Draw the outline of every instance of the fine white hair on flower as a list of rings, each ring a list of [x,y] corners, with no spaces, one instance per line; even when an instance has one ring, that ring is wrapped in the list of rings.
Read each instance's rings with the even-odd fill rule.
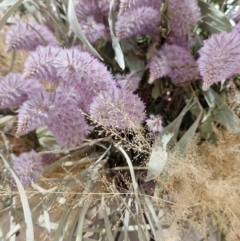
[[[145,116],[144,110],[145,106],[144,104],[137,95],[133,94],[130,90],[126,89],[120,89],[116,87],[112,87],[109,91],[104,91],[94,98],[92,103],[90,107],[90,115],[93,120],[104,126],[113,127],[119,129],[129,129],[139,127]]]
[[[159,115],[155,115],[151,114],[149,119],[146,120],[146,123],[150,131],[151,130],[153,132],[160,132],[160,134],[163,130],[162,121],[162,117]]]

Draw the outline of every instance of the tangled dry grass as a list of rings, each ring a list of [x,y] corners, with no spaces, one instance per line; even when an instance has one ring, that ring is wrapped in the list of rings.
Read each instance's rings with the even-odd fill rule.
[[[240,136],[224,131],[218,133],[218,142],[213,145],[206,143],[199,145],[198,137],[191,143],[185,156],[181,157],[177,152],[170,154],[167,164],[161,178],[158,178],[159,185],[157,197],[163,197],[162,189],[168,201],[159,201],[159,205],[165,207],[167,202],[168,211],[165,217],[169,224],[170,233],[177,234],[181,237],[188,232],[193,227],[205,238],[209,237],[210,233],[217,229],[223,232],[225,236],[225,240],[230,240],[235,241],[240,240],[240,211],[239,207],[240,193],[240,177],[239,173],[240,167],[240,159],[239,155],[240,147]],[[213,225],[211,229],[209,227]]]

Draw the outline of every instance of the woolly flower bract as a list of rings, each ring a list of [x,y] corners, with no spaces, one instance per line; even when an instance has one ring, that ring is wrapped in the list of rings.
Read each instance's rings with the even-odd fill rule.
[[[120,89],[115,87],[108,91],[104,91],[94,98],[92,103],[90,107],[90,115],[93,120],[104,126],[113,127],[117,129],[129,129],[139,127],[145,116],[144,112],[145,106],[138,96],[133,94],[130,90],[124,89]]]
[[[235,74],[240,72],[240,35],[237,30],[230,33],[223,32],[219,34],[214,34],[208,39],[204,42],[204,46],[199,50],[200,58],[198,59],[199,69],[203,79],[203,89],[206,90],[215,83],[221,82],[223,80],[229,78]]]

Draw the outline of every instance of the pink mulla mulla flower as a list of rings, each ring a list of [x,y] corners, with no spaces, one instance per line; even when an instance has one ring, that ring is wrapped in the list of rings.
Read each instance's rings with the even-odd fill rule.
[[[39,127],[44,126],[45,126],[47,121],[49,121],[54,114],[54,111],[56,111],[58,99],[58,97],[56,93],[51,93],[44,91],[40,92],[42,93],[37,93],[30,99],[24,102],[23,104],[18,111],[18,122],[17,131],[15,135],[17,137],[19,137]]]
[[[93,96],[100,91],[106,89],[115,84],[113,77],[109,71],[108,71],[106,66],[96,58],[87,52],[81,52],[78,48],[74,47],[72,48],[63,50],[58,57],[54,62],[54,66],[56,67],[58,75],[65,79],[74,79],[80,84],[81,84],[83,89],[88,92],[91,92]]]
[[[148,67],[150,71],[149,83],[153,83],[155,79],[160,78],[164,76],[168,76],[171,78],[172,82],[176,84],[185,82],[194,79],[198,74],[197,64],[190,52],[190,51],[182,47],[175,45],[164,44],[161,49],[156,52],[156,55],[149,59],[148,63]]]
[[[42,170],[43,162],[43,157],[39,154],[33,150],[29,152],[25,152],[21,154],[17,157],[14,157],[11,162],[12,169],[15,171],[19,178],[23,186],[30,186],[32,182],[36,183],[38,179],[40,174],[44,171]],[[11,182],[13,183],[14,178],[11,175]]]
[[[123,15],[122,14],[129,9],[131,9],[142,6],[148,6],[158,10],[160,10],[161,5],[162,1],[160,0],[120,0],[119,7],[119,15]]]
[[[85,35],[89,42],[93,43],[100,39],[109,39],[109,32],[107,24],[106,26],[109,9],[110,2],[107,0],[96,1],[96,0],[82,0],[77,3],[75,10],[77,18]]]
[[[77,108],[82,110],[83,111],[88,112],[89,110],[89,106],[93,97],[91,93],[89,93],[87,88],[83,88],[85,87],[83,85],[78,83],[75,79],[70,79],[62,81],[56,91],[57,91],[60,96],[67,101],[75,105]]]
[[[184,0],[178,1],[180,0],[170,0],[169,3],[171,9],[173,13],[173,18],[170,22],[170,28],[174,35],[176,39],[177,40],[189,35],[194,25],[196,25],[201,19],[201,13],[196,0]],[[177,42],[174,43],[177,44]]]
[[[84,19],[85,20],[80,22],[81,27],[83,32],[90,43],[93,43],[100,39],[109,39],[110,35],[109,36],[109,32],[104,24],[99,22],[92,16],[88,16]]]
[[[16,50],[21,50],[32,51],[36,49],[38,45],[46,45],[51,44],[56,45],[57,43],[56,37],[53,34],[46,26],[35,23],[18,22],[18,23],[12,26],[11,27],[8,31],[6,35],[6,45],[7,51]]]
[[[146,123],[150,131],[155,132],[159,132],[160,134],[163,130],[162,121],[162,117],[159,115],[155,115],[151,114],[149,119],[146,120]]]
[[[54,84],[58,84],[59,80],[57,76],[57,71],[54,66],[53,64],[53,60],[57,57],[59,53],[62,49],[60,47],[54,46],[38,46],[36,50],[31,52],[30,53],[25,62],[24,67],[23,77],[26,79],[31,78],[33,78],[37,80],[44,80]]]
[[[32,93],[36,93],[37,91],[42,90],[41,85],[30,79],[28,80],[23,80],[22,75],[19,73],[10,73],[4,77],[0,79],[0,109],[9,108],[16,106],[20,106],[24,103],[23,102],[27,100]]]
[[[121,88],[122,88],[128,89],[134,92],[135,91],[138,89],[139,83],[141,80],[141,78],[137,76],[135,71],[133,71],[126,75],[122,75],[118,74],[114,77],[116,78],[117,82]]]
[[[200,58],[198,59],[199,69],[201,75],[203,79],[203,90],[206,90],[212,85],[228,78],[229,78],[235,74],[240,72],[240,35],[237,31],[233,31],[230,33],[223,32],[219,34],[214,34],[208,39],[204,41],[203,47],[199,50]]]
[[[148,35],[154,37],[156,36],[156,30],[155,28],[160,24],[161,20],[159,10],[152,7],[143,6],[128,10],[123,13],[123,14],[118,16],[115,26],[116,31],[116,35],[119,40],[125,39],[135,35]]]
[[[72,102],[68,100],[68,102],[64,98],[63,101],[60,101],[57,106],[57,110],[54,115],[54,118],[49,119],[46,124],[49,129],[53,134],[56,139],[56,140],[62,147],[67,148],[71,148],[82,143],[89,132],[89,127],[85,120],[84,116],[79,109],[77,105],[76,105]]]
[[[94,58],[95,57],[91,56],[88,52],[83,52],[76,47],[73,47],[69,49],[63,49],[60,53],[58,57],[54,62],[54,66],[57,70],[58,75],[65,79],[69,78],[74,79],[81,79],[83,75],[87,75],[87,71],[86,67],[91,64],[91,63]]]
[[[104,126],[113,127],[119,129],[128,129],[135,128],[139,127],[145,116],[144,110],[145,106],[138,96],[133,94],[130,90],[124,89],[120,89],[115,87],[105,91],[101,92],[94,98],[92,103],[90,107],[90,114],[91,118],[99,124]]]

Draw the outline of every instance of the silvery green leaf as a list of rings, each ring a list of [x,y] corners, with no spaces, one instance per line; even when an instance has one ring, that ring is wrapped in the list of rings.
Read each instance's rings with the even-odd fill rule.
[[[143,74],[145,69],[145,65],[144,61],[134,56],[125,56],[125,60],[127,65],[131,71],[135,71],[138,72],[139,77],[142,77]],[[124,40],[121,41],[121,46],[123,51],[134,51],[134,49],[133,45],[137,45],[136,39],[132,38],[131,37],[131,42],[132,44],[129,43]]]
[[[154,99],[157,99],[160,95],[160,90],[159,81],[156,81],[153,83],[154,87],[152,89],[152,93],[151,94]]]
[[[240,120],[238,116],[227,106],[223,100],[214,90],[210,88],[209,90],[205,91],[203,91],[203,94],[210,107],[215,107],[212,111],[212,116],[211,114],[212,119],[220,123],[227,129],[237,134],[240,134]]]
[[[16,183],[20,197],[21,202],[23,210],[25,222],[26,224],[26,240],[35,240],[34,237],[34,233],[32,216],[29,204],[27,195],[23,186],[19,178],[8,162],[0,152],[1,159],[3,160],[4,164],[8,170],[9,170],[13,177]]]
[[[102,58],[89,42],[85,36],[81,28],[78,23],[74,8],[73,0],[69,0],[68,7],[68,18],[70,26],[73,31],[76,35],[88,49],[89,51],[99,58],[102,59]]]
[[[195,121],[188,130],[187,130],[178,143],[178,146],[182,154],[183,153],[184,153],[188,144],[190,143],[194,136],[196,132],[198,126],[201,120],[203,112],[203,110],[202,110]]]
[[[173,135],[173,139],[175,139],[176,141],[178,134],[179,130],[182,120],[185,115],[192,107],[195,103],[196,102],[192,102],[192,100],[187,102],[185,107],[184,108],[181,112],[176,119],[167,126],[164,129],[160,137],[169,133],[172,133]]]
[[[202,26],[203,29],[208,31],[211,33],[219,33],[223,31],[228,32],[232,31],[231,30],[231,24],[227,17],[221,11],[216,8],[211,4],[203,1],[202,0],[198,0],[198,4],[201,10],[202,16],[202,22],[200,26]]]
[[[147,178],[146,176],[146,181],[149,181],[155,178],[160,175],[164,168],[167,160],[168,155],[166,149],[167,145],[173,136],[173,133],[169,133],[164,135],[161,137],[161,143],[158,144],[154,147],[153,148],[150,158],[148,169]]]
[[[13,5],[19,1],[20,0],[5,0],[0,3],[0,7],[8,7]]]
[[[111,0],[110,3],[110,9],[108,19],[108,21],[110,29],[110,33],[112,41],[112,45],[115,52],[115,60],[124,71],[125,67],[124,56],[119,42],[114,33],[114,16],[113,5],[115,0]]]

